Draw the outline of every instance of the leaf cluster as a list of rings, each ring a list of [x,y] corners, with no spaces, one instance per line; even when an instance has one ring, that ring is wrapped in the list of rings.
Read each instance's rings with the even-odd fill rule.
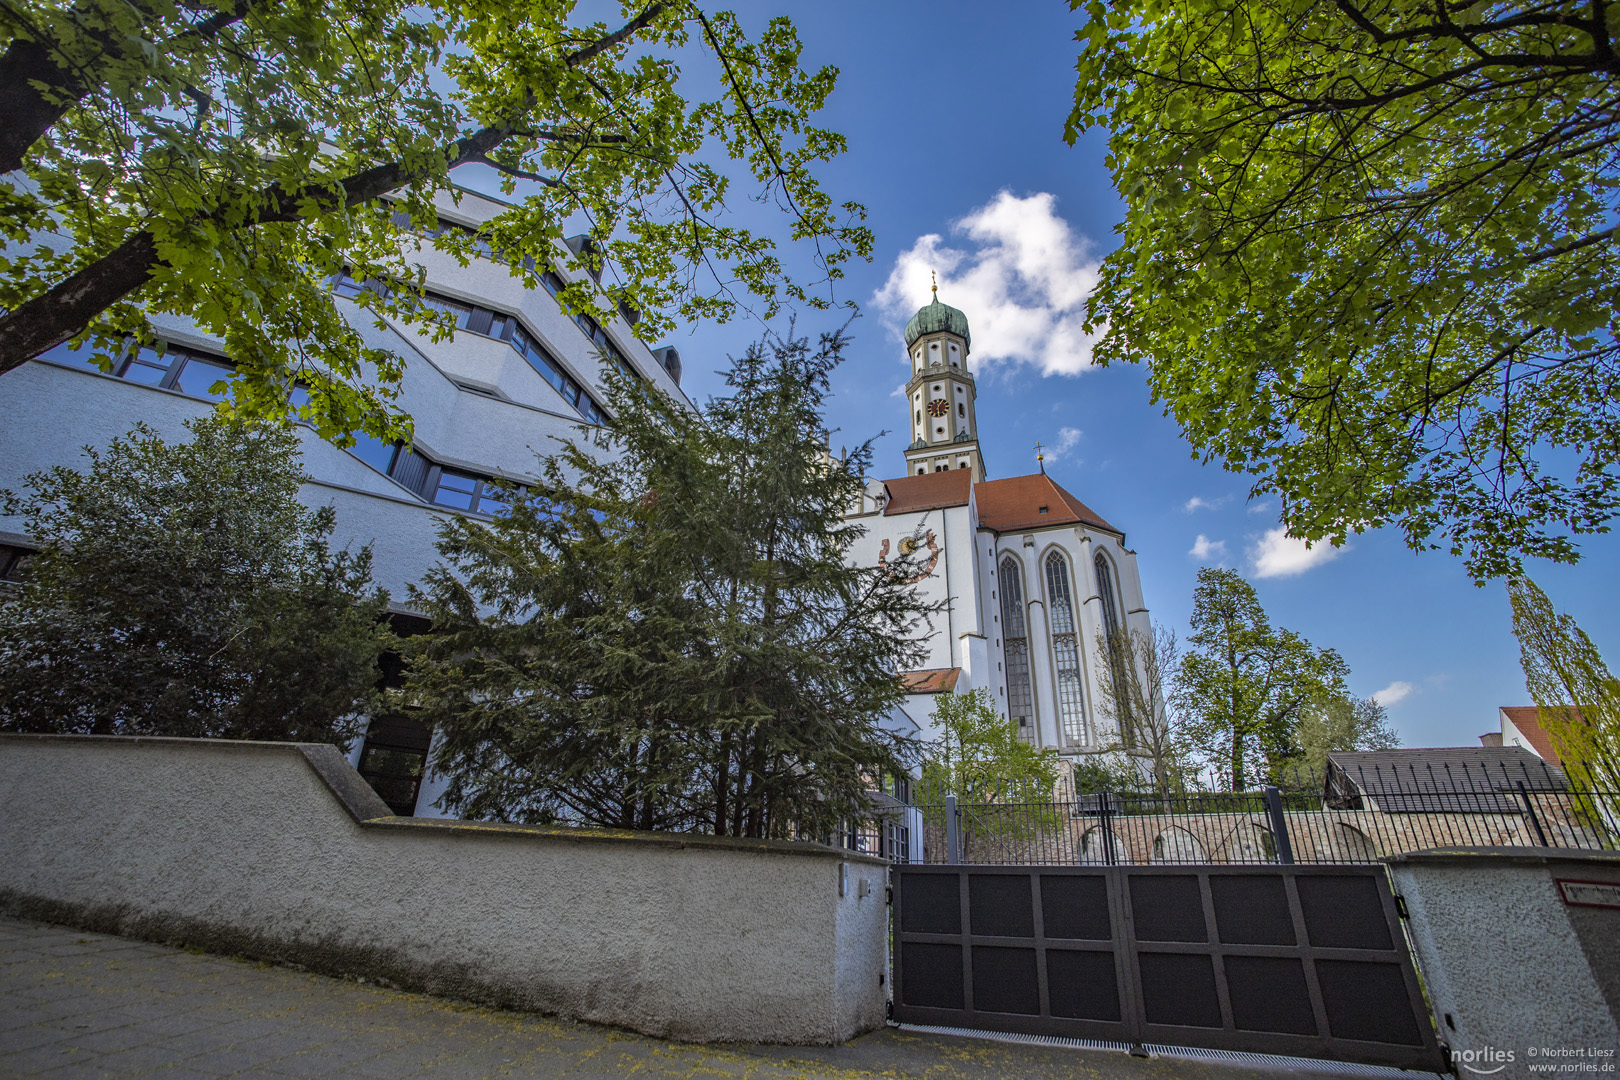
[[[1166,406],[1199,456],[1253,477],[1254,493],[1279,493],[1292,535],[1340,545],[1350,533],[1393,523],[1413,548],[1448,547],[1478,580],[1513,572],[1525,556],[1575,562],[1578,536],[1605,531],[1620,505],[1620,342],[1616,338],[1617,262],[1614,219],[1620,158],[1615,6],[1573,2],[1437,4],[1427,0],[1139,0],[1118,4],[1073,0],[1086,13],[1068,139],[1097,124],[1110,128],[1110,167],[1127,207],[1120,248],[1105,261],[1089,320],[1107,330],[1095,353],[1104,362],[1148,360],[1153,398]]]
[[[1201,567],[1194,595],[1189,648],[1181,661],[1174,694],[1176,705],[1186,716],[1188,736],[1235,792],[1262,781],[1275,783],[1300,755],[1299,723],[1321,703],[1346,697],[1347,665],[1335,650],[1316,648],[1296,632],[1272,626],[1252,586],[1233,569]]]
[[[1037,746],[1020,736],[1011,721],[999,712],[987,689],[979,688],[962,695],[943,693],[936,696],[932,721],[939,734],[926,748],[917,795],[918,804],[943,804],[946,795],[955,795],[960,801],[977,804],[1046,802],[1052,799],[1060,770],[1056,750]]]
[[[8,513],[21,513],[39,546],[20,585],[0,603],[0,730],[131,734],[348,743],[377,702],[378,656],[393,640],[386,627],[387,595],[371,583],[369,550],[332,552],[327,543],[334,524],[330,508],[309,511],[296,498],[302,475],[296,436],[288,430],[211,417],[190,422],[191,440],[171,445],[143,426],[99,450],[87,447],[88,467],[83,473],[61,466],[29,476],[27,494],[6,493]]]
[[[1602,792],[1620,792],[1620,685],[1599,651],[1570,615],[1557,612],[1544,592],[1524,574],[1509,578],[1508,587],[1514,632],[1519,642],[1527,687],[1538,708],[1538,719],[1549,735],[1567,774],[1577,783]]]
[[[538,0],[518,5],[462,0],[408,4],[393,0],[21,0],[0,7],[0,175],[0,373],[68,339],[90,342],[106,364],[127,337],[151,343],[154,316],[182,315],[221,339],[238,368],[232,399],[243,416],[285,416],[287,383],[295,379],[311,390],[299,413],[323,435],[341,442],[356,429],[389,441],[410,433],[397,399],[403,361],[344,318],[329,289],[334,275],[421,285],[420,250],[439,250],[465,262],[475,250],[495,250],[528,288],[562,255],[564,230],[584,227],[593,243],[563,263],[580,274],[561,299],[571,313],[635,311],[648,341],[685,319],[727,319],[752,302],[769,318],[787,301],[826,306],[825,293],[786,275],[774,240],[727,217],[736,179],[750,198],[775,201],[790,218],[792,238],[813,243],[826,286],[838,280],[848,259],[870,257],[872,239],[859,204],[833,205],[813,171],[844,150],[843,138],[810,122],[836,84],[836,68],[805,69],[792,23],[780,17],[751,39],[732,12],[709,13],[685,0],[625,5],[615,25],[581,17],[573,0]],[[473,236],[439,226],[437,199],[459,199],[455,171],[472,164],[494,169],[514,203]],[[448,331],[409,288],[360,298],[372,319]],[[677,57],[689,46],[714,58],[714,78],[683,73]],[[578,283],[612,265],[601,291]]]

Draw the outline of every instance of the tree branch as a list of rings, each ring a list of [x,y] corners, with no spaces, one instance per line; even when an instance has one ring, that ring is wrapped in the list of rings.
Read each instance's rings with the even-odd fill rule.
[[[0,376],[83,331],[99,313],[141,288],[161,263],[156,237],[149,229],[135,233],[116,248],[87,265],[52,288],[0,317]],[[247,193],[197,220],[221,224],[229,211],[249,210],[249,219],[237,228],[292,222],[314,215],[369,202],[388,192],[432,176],[442,170],[426,167],[411,168],[396,160],[317,186],[289,189],[278,183],[258,193]],[[483,128],[446,147],[443,172],[472,161],[488,160],[486,155],[520,130],[515,120]],[[622,28],[564,57],[564,63],[571,69],[623,42],[652,22],[667,7],[663,0],[657,0]],[[519,114],[533,106],[533,94],[527,97]]]
[[[54,46],[31,38],[15,38],[0,57],[0,115],[7,119],[0,127],[0,174],[19,169],[29,148],[93,90],[104,67],[127,56],[132,44],[126,39],[90,29],[86,32],[101,48],[101,63],[79,68],[66,63]],[[225,28],[242,19],[253,9],[255,0],[237,0],[231,8],[223,9],[163,44],[164,52],[179,49],[190,43],[214,39]]]

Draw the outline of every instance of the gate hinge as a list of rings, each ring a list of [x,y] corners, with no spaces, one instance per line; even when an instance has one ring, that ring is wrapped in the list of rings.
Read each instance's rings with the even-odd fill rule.
[[[1393,900],[1399,917],[1404,920],[1410,919],[1409,911],[1403,896],[1400,894],[1393,894]]]
[[[892,1020],[894,1016],[894,1003],[892,999],[885,1001],[885,1016],[887,1020]]]

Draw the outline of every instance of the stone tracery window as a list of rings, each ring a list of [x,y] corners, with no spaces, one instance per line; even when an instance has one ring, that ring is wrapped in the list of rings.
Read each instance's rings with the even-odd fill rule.
[[[1094,560],[1097,578],[1097,585],[1102,604],[1104,628],[1107,637],[1111,639],[1118,634],[1120,627],[1112,569],[1106,555],[1099,551]]]
[[[1035,723],[1028,643],[1023,602],[1021,569],[1016,559],[1008,554],[1000,564],[1001,586],[1000,601],[1005,640],[1004,650],[1007,681],[1008,715],[1015,720],[1020,736],[1033,742]]]
[[[1059,552],[1054,550],[1048,555],[1045,564],[1052,634],[1052,649],[1056,671],[1059,723],[1064,738],[1070,745],[1085,745],[1090,741],[1087,737],[1073,595],[1067,563]]]

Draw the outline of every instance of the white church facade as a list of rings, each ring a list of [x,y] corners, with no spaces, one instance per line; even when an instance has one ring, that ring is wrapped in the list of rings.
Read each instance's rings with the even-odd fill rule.
[[[1063,759],[1117,749],[1129,742],[1097,700],[1107,638],[1132,631],[1152,631],[1134,553],[1126,545],[1126,535],[1044,473],[987,480],[977,425],[975,380],[970,364],[971,338],[966,316],[935,297],[904,328],[912,373],[906,387],[911,442],[905,453],[905,475],[871,483],[852,518],[867,528],[852,557],[873,565],[920,535],[926,574],[916,583],[926,597],[946,605],[931,627],[917,628],[928,639],[925,667],[906,674],[906,711],[928,734],[936,695],[984,688],[1027,741],[1056,749]]]

